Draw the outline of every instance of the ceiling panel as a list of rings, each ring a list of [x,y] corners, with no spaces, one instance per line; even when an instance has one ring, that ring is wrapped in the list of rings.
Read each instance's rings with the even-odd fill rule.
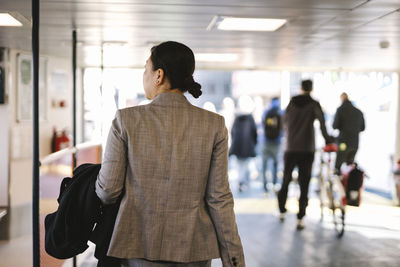
[[[235,62],[225,63],[197,63],[198,68],[229,69],[293,69],[311,68],[318,69],[331,68],[372,69],[377,68],[395,70],[400,70],[399,50],[400,46],[400,0],[273,0],[265,1],[231,0],[76,0],[41,0],[41,54],[71,57],[71,39],[73,29],[78,29],[78,45],[79,62],[80,66],[95,66],[101,63],[100,54],[101,46],[106,42],[124,41],[123,54],[117,53],[113,57],[114,61],[106,64],[125,66],[142,67],[150,47],[156,43],[167,40],[176,40],[187,44],[196,52],[224,52],[237,53],[240,59]],[[228,32],[215,29],[207,30],[207,27],[215,15],[286,18],[289,22],[276,32]],[[0,27],[0,45],[30,51],[30,33],[29,22],[23,28],[10,28]],[[30,0],[1,0],[1,11],[18,12],[30,20]],[[391,42],[389,48],[381,49],[378,43],[383,40]]]
[[[89,3],[100,4],[113,2],[113,3],[125,5],[140,5],[144,3],[158,6],[163,5],[175,6],[175,5],[198,6],[228,6],[251,7],[270,7],[293,8],[307,8],[330,9],[352,9],[365,3],[369,0],[341,0],[331,1],[323,0],[325,1],[317,0],[299,0],[295,1],[291,0],[273,0],[263,1],[245,0],[247,1],[239,0],[204,0],[200,1],[196,0],[115,0],[117,1],[104,0],[41,0],[45,3],[75,3],[73,4],[81,3]],[[394,3],[396,0],[382,0],[386,3]]]

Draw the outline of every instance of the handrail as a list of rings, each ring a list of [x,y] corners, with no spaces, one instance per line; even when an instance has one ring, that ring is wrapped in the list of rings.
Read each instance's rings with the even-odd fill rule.
[[[81,143],[76,145],[76,148],[79,152],[79,150],[88,148],[100,145],[102,144],[99,142],[83,142],[85,143]]]
[[[49,164],[53,162],[62,158],[67,155],[72,155],[72,154],[77,152],[77,149],[72,147],[69,147],[56,152],[50,154],[46,156],[40,160],[41,165],[44,165]]]
[[[84,142],[86,143],[81,143],[76,145],[76,147],[69,147],[56,152],[50,154],[40,159],[40,164],[43,165],[49,164],[66,156],[75,153],[79,152],[79,150],[83,150],[88,148],[93,147],[100,145],[100,143],[94,142]]]

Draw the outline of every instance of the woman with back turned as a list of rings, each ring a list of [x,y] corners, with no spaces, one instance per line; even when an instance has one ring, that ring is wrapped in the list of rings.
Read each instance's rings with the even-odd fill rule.
[[[168,41],[151,48],[151,55],[146,63],[143,79],[144,90],[147,98],[154,101],[147,105],[128,108],[117,111],[110,130],[101,169],[96,184],[96,192],[103,203],[113,203],[123,194],[110,245],[108,255],[121,259],[122,266],[159,266],[200,267],[211,266],[211,259],[221,257],[224,266],[245,266],[242,246],[238,233],[233,210],[233,198],[229,187],[227,171],[228,147],[228,136],[223,117],[191,105],[183,94],[187,91],[197,98],[201,95],[201,86],[192,79],[195,66],[193,51],[182,43]]]

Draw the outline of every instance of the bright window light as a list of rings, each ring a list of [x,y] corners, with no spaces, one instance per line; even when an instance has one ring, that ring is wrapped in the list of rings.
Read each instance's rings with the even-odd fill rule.
[[[9,14],[7,13],[0,13],[0,26],[23,26],[21,22],[20,22]]]
[[[276,19],[254,18],[243,18],[227,17],[223,17],[221,22],[217,25],[219,30],[236,31],[275,31],[285,24],[288,21],[284,19]]]
[[[195,56],[196,61],[209,62],[232,62],[237,60],[238,59],[238,55],[233,53],[196,53]]]

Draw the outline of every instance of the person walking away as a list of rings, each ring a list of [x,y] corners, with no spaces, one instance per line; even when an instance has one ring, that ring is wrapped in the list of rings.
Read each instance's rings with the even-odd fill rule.
[[[265,192],[268,192],[268,186],[267,180],[266,173],[268,169],[268,164],[271,160],[272,166],[271,171],[273,187],[275,191],[277,180],[277,171],[279,160],[279,155],[281,143],[282,133],[282,112],[280,108],[280,103],[279,98],[275,97],[271,101],[269,108],[265,111],[262,118],[262,122],[264,133],[263,143],[262,166],[263,187]]]
[[[291,182],[293,169],[297,166],[299,174],[298,181],[300,187],[299,210],[297,216],[297,229],[301,230],[305,227],[302,220],[305,215],[308,202],[308,191],[314,157],[315,147],[315,140],[314,121],[317,119],[320,123],[320,129],[324,138],[326,143],[332,143],[332,137],[328,135],[325,124],[324,114],[319,103],[310,96],[313,87],[312,80],[303,80],[301,83],[301,89],[302,93],[292,98],[287,108],[283,118],[284,124],[284,129],[286,136],[286,147],[284,157],[284,174],[282,186],[278,194],[278,199],[280,214],[280,219],[283,223],[286,211],[287,211],[285,206],[287,199],[289,183]]]
[[[340,97],[342,102],[341,106],[338,107],[334,118],[333,124],[333,128],[339,130],[339,135],[337,139],[338,145],[338,150],[335,163],[335,171],[340,175],[340,169],[342,164],[345,163],[349,165],[353,163],[358,149],[359,141],[359,133],[365,130],[365,123],[363,113],[351,103],[346,93],[342,93]]]
[[[229,151],[229,155],[235,155],[237,159],[238,166],[239,186],[239,192],[241,192],[247,188],[249,184],[250,177],[249,164],[250,158],[256,157],[255,149],[257,142],[257,128],[253,117],[250,112],[252,108],[249,108],[250,97],[246,96],[242,96],[239,100],[239,112],[236,116],[231,130],[232,143]]]
[[[193,80],[195,65],[194,54],[190,48],[180,43],[169,41],[153,47],[150,56],[146,62],[143,78],[143,85],[147,99],[152,100],[149,104],[118,110],[110,130],[103,160],[96,184],[96,193],[103,203],[113,203],[122,196],[107,255],[120,259],[123,267],[210,267],[212,258],[221,258],[223,267],[245,266],[243,250],[236,223],[233,208],[234,203],[228,180],[228,136],[223,116],[191,105],[183,94],[187,91],[197,99],[202,93],[200,85]]]

